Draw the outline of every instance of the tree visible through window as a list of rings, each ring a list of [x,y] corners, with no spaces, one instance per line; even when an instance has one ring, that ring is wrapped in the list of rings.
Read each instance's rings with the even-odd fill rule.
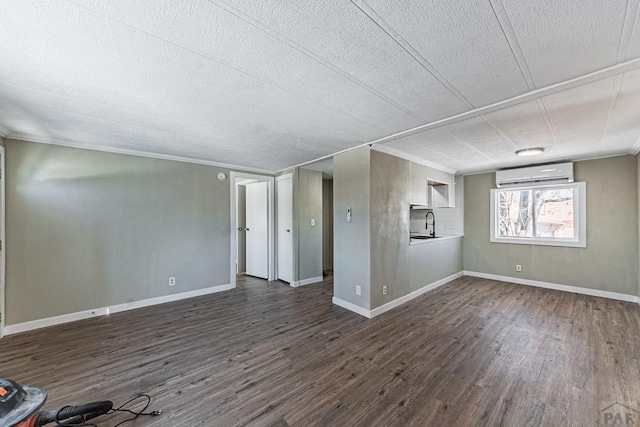
[[[573,188],[534,190],[530,189],[524,190],[508,190],[499,192],[499,237],[518,237],[529,238],[533,236],[539,237],[556,238],[560,237],[573,239],[575,235],[573,214],[574,210],[574,193]]]
[[[510,241],[514,243],[525,243],[530,240],[534,243],[538,240],[546,241],[573,242],[581,240],[580,244],[576,245],[570,244],[569,246],[580,246],[585,247],[586,243],[583,235],[579,235],[577,222],[580,222],[578,199],[586,197],[584,183],[577,183],[558,186],[543,186],[493,190],[492,197],[493,202],[492,211],[492,219],[494,226],[492,233],[492,241]]]

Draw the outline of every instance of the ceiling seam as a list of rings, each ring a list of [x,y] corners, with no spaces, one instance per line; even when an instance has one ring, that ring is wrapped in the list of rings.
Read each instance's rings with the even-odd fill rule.
[[[612,84],[612,89],[608,106],[606,120],[605,125],[602,136],[600,150],[599,154],[603,155],[613,123],[613,118],[618,101],[620,93],[624,79],[624,73],[614,77]]]
[[[518,148],[517,144],[514,143],[510,138],[485,116],[481,114],[480,118],[499,136],[511,144],[514,148]]]
[[[465,145],[474,151],[475,151],[483,156],[489,160],[493,161],[495,159],[477,148],[456,136],[448,132],[446,133],[451,136],[454,139],[463,145]]]
[[[421,66],[426,70],[448,90],[453,95],[471,110],[476,107],[425,58],[406,40],[383,19],[374,9],[363,0],[351,0],[351,2],[375,24],[413,58]]]
[[[633,28],[631,34],[631,39],[632,41],[633,37],[635,34],[638,27],[637,23],[638,21],[638,15],[640,15],[640,8],[639,8],[635,18]],[[625,60],[628,60],[629,56],[629,51],[631,47],[631,43],[630,42],[625,55]]]
[[[616,59],[616,64],[626,60],[631,46],[631,42],[636,28],[639,10],[639,0],[627,0],[627,6],[625,9],[625,14],[621,31]],[[625,74],[624,73],[619,78],[617,75],[613,82],[612,92],[607,111],[606,123],[603,132],[600,149],[600,154],[602,155],[609,141],[610,132],[613,125],[613,119],[619,98],[623,83]]]
[[[230,14],[285,44],[291,48],[299,52],[332,71],[371,93],[380,99],[390,104],[399,110],[421,121],[427,120],[415,112],[405,107],[371,86],[327,60],[326,60],[305,47],[283,35],[267,25],[262,23],[241,11],[222,1],[208,0],[208,2],[220,8]]]
[[[381,145],[371,147],[372,150],[384,153],[389,154],[427,166],[436,169],[454,174],[458,171],[452,168],[446,167],[434,162],[426,160],[418,156],[410,154],[389,146]],[[461,165],[458,159],[439,152],[435,155],[445,158],[455,164]]]
[[[502,0],[489,0],[490,5],[513,55],[524,79],[530,90],[536,89],[536,84],[529,67],[526,58],[518,40],[517,36]],[[545,124],[553,142],[554,147],[558,149],[562,152],[563,151],[560,145],[547,109],[542,99],[536,101],[537,108]]]
[[[546,106],[542,97],[540,97],[535,100],[539,112],[552,138],[555,147],[562,153],[564,149],[558,141],[557,135],[555,129],[551,120]]]
[[[627,58],[631,43],[632,38],[635,31],[639,6],[639,0],[627,0],[627,6],[625,9],[625,14],[621,31],[616,58],[616,63],[622,62]]]
[[[297,92],[268,79],[248,72],[225,62],[181,45],[129,24],[80,4],[72,0],[67,0],[68,2],[114,22],[118,23],[127,27],[180,49],[184,50],[207,60],[211,61],[252,78],[263,82],[299,98],[349,118],[361,124],[366,125],[381,131],[387,131],[376,125],[349,113],[338,110],[329,105]]]
[[[592,72],[587,74],[537,89],[520,95],[469,111],[461,113],[442,119],[392,134],[373,140],[324,156],[279,170],[280,172],[290,168],[302,166],[332,157],[336,155],[369,145],[386,143],[394,140],[440,127],[492,112],[501,110],[511,106],[538,99],[590,83],[608,78],[627,72],[640,69],[640,58],[637,58]]]
[[[525,81],[530,90],[535,89],[536,85],[523,52],[511,23],[504,5],[501,0],[489,0],[490,5],[503,33],[504,36]]]

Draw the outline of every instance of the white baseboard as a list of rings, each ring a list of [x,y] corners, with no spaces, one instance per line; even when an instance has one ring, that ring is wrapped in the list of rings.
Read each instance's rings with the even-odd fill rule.
[[[133,302],[120,304],[109,307],[109,312],[114,313],[136,309],[180,300],[221,292],[235,288],[235,286],[230,284],[225,284],[186,292],[147,299]]]
[[[332,303],[346,309],[361,315],[368,318],[371,318],[371,311],[368,309],[349,302],[334,296],[332,299]]]
[[[401,305],[421,295],[444,285],[462,276],[464,272],[459,272],[427,285],[402,297],[398,298],[372,310],[371,311],[371,317],[375,317]]]
[[[6,326],[4,329],[4,335],[10,335],[28,331],[90,318],[104,316],[113,313],[121,312],[181,300],[220,292],[236,288],[235,285],[229,284],[217,286],[158,297],[104,307],[42,319]]]
[[[293,287],[298,287],[312,284],[317,283],[323,281],[323,276],[318,276],[299,281],[295,281],[291,283],[292,288]]]
[[[94,317],[101,317],[109,314],[109,309],[105,307],[100,308],[51,317],[47,318],[30,321],[13,325],[7,325],[4,329],[4,335],[10,335],[51,326],[82,320]]]
[[[459,272],[427,285],[402,297],[398,298],[372,310],[368,309],[362,307],[346,301],[339,298],[333,297],[332,302],[337,305],[368,318],[372,318],[382,314],[428,292],[446,284],[458,278],[463,276],[463,272]]]
[[[561,291],[599,297],[630,302],[639,303],[640,298],[637,296],[619,293],[586,288],[552,283],[514,277],[489,274],[471,271],[464,271],[464,275],[468,276],[488,279],[506,282]]]

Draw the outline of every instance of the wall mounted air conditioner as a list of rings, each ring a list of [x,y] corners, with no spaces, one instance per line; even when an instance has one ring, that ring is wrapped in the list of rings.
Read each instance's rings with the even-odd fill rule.
[[[496,185],[498,188],[508,186],[537,184],[566,183],[573,182],[573,163],[568,163],[554,164],[548,165],[534,166],[522,168],[503,170],[496,172]]]

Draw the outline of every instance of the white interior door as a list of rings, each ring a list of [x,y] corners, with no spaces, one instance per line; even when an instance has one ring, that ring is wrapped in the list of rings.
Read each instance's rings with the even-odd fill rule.
[[[293,220],[293,194],[292,179],[289,175],[289,177],[277,180],[277,274],[279,279],[289,283],[293,281]]]
[[[245,229],[246,225],[246,184],[244,185],[236,185],[237,196],[236,225],[237,225],[236,230],[236,274],[246,274],[246,233]]]
[[[268,187],[268,182],[259,182],[246,185],[246,274],[266,279],[268,278],[269,248]]]

